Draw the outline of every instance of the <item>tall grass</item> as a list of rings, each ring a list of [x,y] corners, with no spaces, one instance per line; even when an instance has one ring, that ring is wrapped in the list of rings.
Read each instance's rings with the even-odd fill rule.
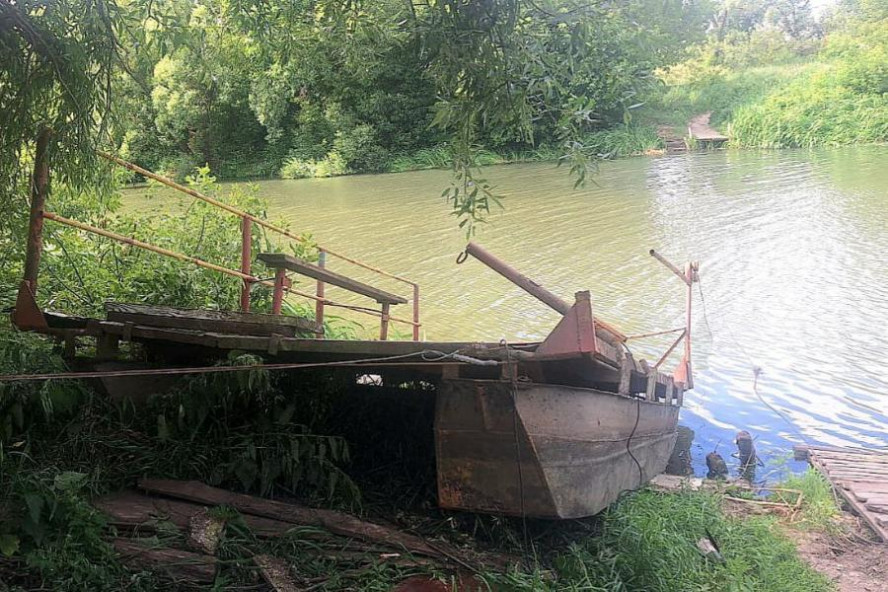
[[[841,512],[831,485],[821,474],[810,467],[805,473],[790,476],[785,482],[781,484],[781,488],[800,490],[803,496],[799,518],[796,525],[802,528],[828,532],[836,529],[836,519]]]
[[[712,112],[711,122],[717,126],[731,120],[733,113],[745,105],[756,104],[774,91],[787,85],[795,77],[804,73],[811,66],[796,64],[757,67],[738,71],[718,69],[705,76],[701,76],[690,80],[674,77],[662,93],[651,98],[643,113],[644,119],[672,125],[683,131],[691,117],[701,113]]]
[[[654,95],[643,113],[645,119],[682,128],[692,115],[712,111],[712,124],[727,132],[734,146],[775,148],[828,146],[888,142],[888,22],[856,24],[830,34],[816,56],[799,55],[793,60],[767,66],[751,66],[738,63],[725,65],[725,57],[699,56],[664,73],[665,91]]]
[[[485,578],[491,585],[517,591],[569,591],[582,590],[612,592],[754,591],[765,592],[825,592],[833,589],[828,580],[799,559],[792,543],[782,532],[774,519],[763,517],[734,518],[724,515],[716,495],[704,493],[659,494],[652,491],[644,491],[626,497],[603,515],[600,535],[584,538],[571,544],[568,550],[554,558],[555,574],[548,570],[502,574],[488,574]],[[721,562],[704,558],[695,545],[699,539],[710,536],[718,545],[725,561]]]
[[[733,115],[729,130],[733,143],[739,146],[748,146],[773,148],[822,146],[881,142],[888,141],[888,101],[883,94],[861,93],[840,82],[837,68],[829,65],[820,65],[757,102],[741,106]]]

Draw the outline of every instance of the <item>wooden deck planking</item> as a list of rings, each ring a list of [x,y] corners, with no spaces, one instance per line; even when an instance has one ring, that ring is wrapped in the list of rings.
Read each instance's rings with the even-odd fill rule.
[[[204,319],[206,311],[195,311],[197,319],[188,319],[184,315],[192,311],[178,311],[171,321],[159,315],[147,315],[143,318],[136,317],[139,306],[114,305],[108,307],[119,312],[114,318],[131,318],[133,321],[88,319],[83,333],[97,338],[140,342],[158,349],[168,348],[177,351],[177,345],[195,347],[199,351],[217,350],[221,353],[233,350],[242,350],[275,356],[275,362],[297,363],[352,362],[387,365],[401,363],[409,364],[418,375],[441,374],[446,366],[459,365],[449,354],[459,354],[483,360],[515,361],[521,363],[546,363],[536,360],[534,351],[540,343],[513,343],[508,357],[499,342],[435,342],[315,339],[278,334],[244,334],[250,326],[250,314],[233,313],[240,322],[236,327],[237,333],[187,328],[191,326],[214,327],[217,319]],[[657,400],[665,398],[667,404],[682,405],[684,385],[673,381],[671,375],[657,371],[642,361],[633,360],[622,369],[629,381],[625,395],[646,393],[653,382]],[[612,364],[610,360],[596,358],[596,363],[605,366]],[[231,313],[214,313],[209,317],[226,317]],[[268,315],[254,315],[258,318],[256,326]],[[616,381],[621,381],[620,371],[615,369]],[[430,358],[422,353],[435,352]],[[262,327],[261,333],[267,333],[268,327]],[[281,327],[291,331],[296,327]],[[133,322],[140,319],[145,324]],[[448,357],[438,359],[442,354]]]
[[[690,120],[688,127],[688,133],[690,137],[699,142],[717,145],[729,141],[728,137],[721,134],[716,130],[710,126],[711,111],[696,116]]]
[[[805,446],[796,448],[798,458],[807,458],[810,464],[832,483],[838,492],[855,512],[859,514],[884,542],[888,542],[888,452],[865,449],[844,449],[827,447]]]
[[[245,335],[257,335],[268,336],[276,334],[291,337],[297,336],[301,333],[316,333],[319,325],[312,320],[293,316],[175,308],[166,306],[157,306],[108,302],[104,305],[108,321],[166,328]]]

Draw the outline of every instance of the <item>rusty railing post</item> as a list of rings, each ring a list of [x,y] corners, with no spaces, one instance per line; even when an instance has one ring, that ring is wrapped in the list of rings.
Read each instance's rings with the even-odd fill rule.
[[[386,302],[382,304],[381,317],[380,336],[380,340],[384,341],[387,340],[388,334],[388,329],[390,317],[390,304]]]
[[[242,231],[242,249],[241,272],[245,275],[251,275],[251,268],[252,228],[252,220],[244,215],[241,219]],[[250,298],[252,282],[244,278],[240,306],[242,312],[247,313],[250,311]]]
[[[39,267],[43,245],[42,236],[45,204],[48,193],[49,181],[49,157],[48,152],[52,129],[45,127],[40,130],[37,138],[33,174],[31,179],[30,190],[31,201],[25,263],[23,280],[29,285],[32,295],[36,296]]]
[[[324,338],[324,311],[325,283],[321,280],[317,281],[316,295],[318,299],[316,302],[316,317],[315,321],[318,326],[318,330],[316,333],[316,338],[320,339]],[[322,248],[318,248],[318,266],[322,268],[326,268],[326,251]]]
[[[413,283],[413,341],[420,341],[420,289],[418,283]]]
[[[280,315],[282,310],[282,305],[284,297],[284,292],[289,286],[290,282],[286,275],[286,270],[283,268],[278,268],[275,275],[272,309],[272,314],[276,315]]]
[[[699,264],[695,262],[688,262],[683,271],[653,249],[648,252],[682,280],[686,285],[686,320],[684,332],[673,344],[657,364],[662,363],[675,347],[680,339],[684,337],[684,352],[680,363],[673,375],[675,381],[684,383],[684,388],[693,389],[692,354],[692,346],[691,335],[693,288],[694,283],[699,281],[698,273]]]

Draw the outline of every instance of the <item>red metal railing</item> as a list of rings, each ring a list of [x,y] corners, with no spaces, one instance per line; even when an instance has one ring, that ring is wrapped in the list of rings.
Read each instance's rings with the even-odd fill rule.
[[[271,223],[199,192],[113,155],[99,151],[100,156],[120,166],[224,210],[240,217],[242,222],[242,259],[241,272],[249,276],[252,258],[250,237],[253,223],[289,239],[304,243],[305,239]],[[326,255],[331,256],[383,276],[409,285],[413,289],[411,295],[413,318],[409,320],[389,315],[390,320],[412,326],[413,340],[418,341],[420,337],[420,295],[419,284],[403,277],[383,270],[328,248],[319,245],[319,266],[326,267]],[[324,283],[319,280],[316,295],[312,296],[289,289],[287,291],[316,301],[316,322],[323,323],[325,305],[339,306],[375,315],[375,311],[369,311],[334,302],[324,297]],[[241,303],[242,311],[249,312],[249,294],[253,281],[245,279]]]
[[[650,368],[644,363],[655,387],[659,367],[666,361],[683,339],[685,346],[683,358],[673,375],[674,380],[692,389],[691,354],[691,318],[692,286],[697,280],[698,263],[688,263],[684,273],[653,249],[649,252],[687,284],[686,307],[686,327],[631,336],[624,335],[619,329],[591,314],[588,292],[577,294],[578,302],[572,306],[476,243],[470,242],[465,248],[465,256],[470,255],[564,316],[575,315],[573,319],[577,325],[591,325],[585,328],[588,333],[577,332],[573,322],[563,332],[560,325],[549,335],[536,351],[537,356],[541,354],[550,356],[588,350],[594,352],[607,349],[597,341],[602,339],[611,349],[606,356],[619,358],[620,353],[628,340],[678,333],[677,337],[655,364]],[[589,318],[576,316],[581,296],[587,305],[586,314]],[[457,262],[466,260],[462,255]],[[583,344],[583,334],[587,343]]]
[[[412,287],[412,320],[391,315],[385,307],[380,311],[333,301],[325,296],[324,281],[318,280],[315,295],[291,287],[288,277],[285,281],[270,281],[256,277],[252,272],[252,233],[254,224],[292,240],[303,243],[306,239],[255,216],[112,155],[98,151],[100,156],[116,164],[239,217],[241,222],[242,245],[240,270],[231,269],[142,241],[44,211],[46,191],[35,190],[32,196],[32,210],[27,263],[26,267],[34,273],[26,273],[26,280],[31,286],[31,291],[36,292],[36,267],[39,263],[40,247],[32,248],[30,234],[35,234],[35,241],[39,242],[44,218],[64,225],[95,234],[236,278],[243,282],[240,304],[242,312],[249,312],[252,285],[260,284],[275,288],[274,312],[279,315],[284,292],[315,301],[316,321],[319,327],[316,337],[322,338],[325,306],[334,306],[381,318],[383,327],[381,339],[387,338],[386,327],[389,321],[410,325],[412,329],[412,338],[417,342],[420,338],[420,291],[417,283],[319,245],[319,265],[326,268],[328,256],[332,256],[385,277],[407,284]],[[35,166],[35,187],[39,188],[40,171],[46,167]],[[37,159],[38,166],[44,159]],[[48,177],[48,169],[44,176]]]
[[[681,331],[679,335],[657,362],[654,367],[658,367],[664,362],[680,343],[684,340],[684,352],[680,363],[674,374],[675,380],[686,384],[687,388],[693,388],[692,355],[692,344],[691,339],[692,317],[693,284],[699,280],[698,274],[699,264],[694,262],[688,262],[683,271],[653,249],[648,252],[680,279],[686,286],[686,305],[685,328],[673,330],[669,332],[676,332]]]

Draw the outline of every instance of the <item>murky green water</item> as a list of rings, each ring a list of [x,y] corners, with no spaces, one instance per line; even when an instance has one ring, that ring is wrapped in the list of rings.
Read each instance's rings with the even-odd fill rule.
[[[681,283],[647,254],[652,247],[678,263],[692,258],[701,262],[701,291],[696,293],[694,335],[697,389],[685,399],[684,421],[698,432],[698,459],[720,442],[725,454],[737,428],[760,434],[759,448],[782,447],[803,437],[830,444],[886,445],[888,428],[888,147],[866,147],[840,150],[763,152],[722,152],[630,159],[605,163],[588,187],[575,191],[566,171],[547,164],[495,167],[487,173],[505,199],[506,210],[491,217],[476,239],[489,249],[567,300],[577,290],[590,289],[596,314],[634,334],[681,326],[684,306]],[[429,339],[525,340],[545,336],[559,316],[473,259],[458,267],[454,260],[466,242],[440,195],[448,180],[447,172],[430,171],[405,174],[259,183],[274,218],[288,220],[295,230],[312,232],[320,243],[421,282],[424,332]],[[669,337],[633,344],[633,349],[652,359],[667,346]],[[127,204],[134,208],[165,207],[162,200],[149,202],[130,193]],[[792,428],[760,400],[780,410],[794,424]],[[352,302],[360,302],[331,288],[328,296]],[[757,385],[760,399],[753,390],[754,367],[763,369]],[[402,291],[397,283],[382,282],[381,287]],[[337,262],[332,269],[351,271]]]

